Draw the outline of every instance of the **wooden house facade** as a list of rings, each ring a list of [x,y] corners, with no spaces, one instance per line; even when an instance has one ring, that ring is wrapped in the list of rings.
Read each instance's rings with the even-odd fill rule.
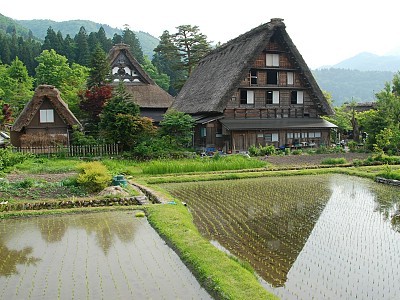
[[[69,109],[67,104],[61,98],[59,90],[50,85],[39,85],[36,89],[32,99],[28,102],[19,116],[18,116],[10,130],[11,144],[16,147],[36,147],[40,146],[69,145],[73,126],[77,126],[78,129],[83,129],[81,124]]]
[[[127,91],[133,96],[133,100],[139,105],[141,116],[150,117],[156,124],[161,121],[163,115],[173,102],[174,98],[155,83],[153,79],[146,73],[131,53],[127,44],[116,44],[109,52],[108,58],[111,68],[111,72],[113,84],[116,85],[120,82],[123,82]]]
[[[192,115],[196,121],[194,145],[197,149],[216,149],[235,152],[246,151],[252,145],[274,145],[278,147],[291,147],[328,145],[330,141],[330,131],[337,126],[321,118],[322,115],[329,115],[334,113],[315,80],[311,72],[287,33],[282,19],[272,19],[272,20],[228,42],[212,51],[201,60],[170,107]]]

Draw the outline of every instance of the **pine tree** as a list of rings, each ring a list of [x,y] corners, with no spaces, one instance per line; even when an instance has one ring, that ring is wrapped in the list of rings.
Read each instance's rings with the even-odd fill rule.
[[[79,33],[75,36],[74,40],[76,45],[75,59],[76,63],[77,63],[83,66],[88,66],[90,55],[88,41],[88,37],[85,28],[82,26],[79,31]]]
[[[87,83],[88,90],[89,89],[94,86],[101,86],[106,84],[110,82],[110,72],[111,68],[107,59],[106,53],[102,49],[98,43],[91,57],[89,66],[90,68],[89,77]]]
[[[130,51],[135,58],[140,64],[144,64],[144,58],[142,49],[139,41],[134,32],[132,31],[127,27],[125,27],[125,28],[122,35],[122,42],[130,46]]]

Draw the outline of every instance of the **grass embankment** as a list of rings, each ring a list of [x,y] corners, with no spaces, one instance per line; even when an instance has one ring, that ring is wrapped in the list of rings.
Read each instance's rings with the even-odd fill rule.
[[[217,299],[279,299],[266,291],[260,284],[254,273],[241,266],[239,262],[217,249],[201,236],[194,224],[190,213],[184,205],[178,203],[177,205],[150,206],[146,208],[149,222],[178,254],[185,263],[192,271],[201,284],[211,295]]]

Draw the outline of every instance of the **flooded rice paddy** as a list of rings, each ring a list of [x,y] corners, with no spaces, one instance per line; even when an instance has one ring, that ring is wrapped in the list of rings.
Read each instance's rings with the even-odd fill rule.
[[[400,208],[400,189],[375,183],[369,180],[342,175],[304,176],[211,182],[172,184],[165,186],[174,196],[186,202],[201,233],[221,249],[236,256],[252,265],[266,289],[284,299],[397,299],[400,294],[400,223],[398,218],[392,217]]]
[[[211,299],[176,254],[165,243],[148,223],[145,218],[135,218],[133,212],[104,212],[87,214],[39,217],[5,220],[0,221],[0,299]]]

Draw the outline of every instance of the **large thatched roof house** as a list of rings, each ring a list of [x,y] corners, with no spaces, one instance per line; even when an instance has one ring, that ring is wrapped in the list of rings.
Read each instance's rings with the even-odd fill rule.
[[[203,58],[194,70],[170,108],[190,114],[196,119],[196,123],[194,143],[195,147],[203,149],[219,149],[227,151],[245,151],[252,145],[263,145],[272,144],[278,147],[283,146],[316,145],[329,144],[330,129],[336,126],[320,118],[320,116],[334,113],[298,50],[287,33],[282,19],[270,19],[272,20],[236,38],[217,48]]]
[[[113,84],[117,84],[122,81],[125,86],[127,91],[133,96],[133,100],[139,105],[141,114],[152,119],[157,123],[162,120],[162,116],[173,102],[173,97],[157,85],[142,68],[138,62],[133,56],[129,50],[129,46],[125,44],[117,44],[109,52],[108,58],[112,71]]]
[[[30,147],[56,145],[68,145],[73,126],[76,125],[79,129],[83,128],[81,124],[69,109],[67,104],[61,98],[59,90],[53,86],[49,85],[39,85],[36,89],[32,98],[26,105],[21,113],[15,121],[10,131],[11,142],[14,147]]]

